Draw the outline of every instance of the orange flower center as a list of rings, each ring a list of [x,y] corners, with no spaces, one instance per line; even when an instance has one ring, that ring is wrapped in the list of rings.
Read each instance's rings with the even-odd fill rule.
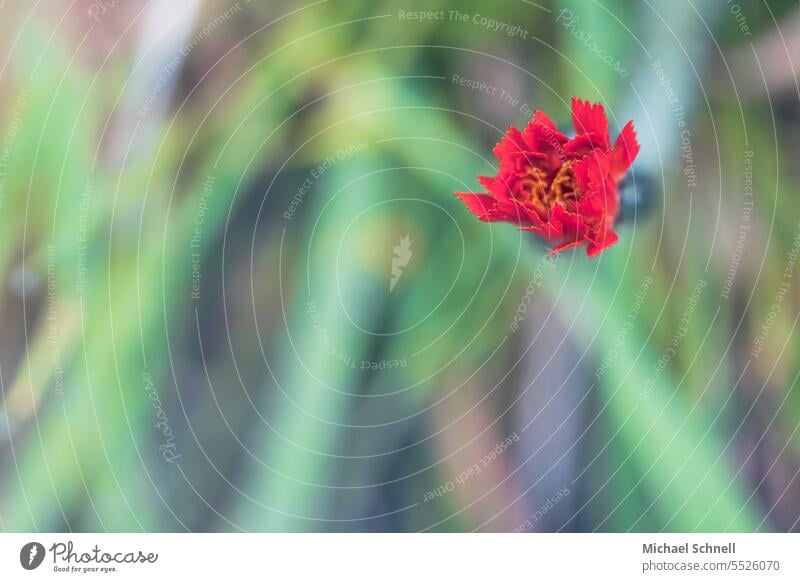
[[[540,168],[528,166],[525,174],[521,177],[520,186],[523,195],[523,199],[531,204],[540,213],[547,213],[547,209],[546,202],[548,186],[546,172]]]
[[[567,161],[562,164],[550,187],[549,192],[550,207],[557,203],[563,205],[568,201],[573,201],[578,199],[578,192],[575,186],[575,178],[571,161]]]
[[[549,215],[553,207],[557,204],[564,206],[569,202],[576,201],[580,196],[575,186],[575,179],[571,161],[565,161],[559,169],[552,182],[548,184],[547,173],[540,168],[529,166],[520,179],[520,186],[524,200],[531,204],[536,211],[543,216]]]

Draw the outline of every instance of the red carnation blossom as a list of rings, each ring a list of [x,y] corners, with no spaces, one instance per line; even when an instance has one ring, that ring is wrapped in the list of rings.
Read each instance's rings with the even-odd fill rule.
[[[632,120],[626,124],[612,148],[610,144],[608,122],[603,106],[572,98],[572,116],[576,135],[571,139],[562,134],[547,115],[538,109],[523,132],[512,125],[493,150],[500,163],[496,177],[478,176],[478,180],[488,193],[456,193],[470,211],[483,221],[502,221],[517,224],[521,230],[531,231],[555,245],[549,254],[586,243],[588,256],[595,256],[619,240],[613,229],[619,206],[618,184],[638,154],[639,148]]]

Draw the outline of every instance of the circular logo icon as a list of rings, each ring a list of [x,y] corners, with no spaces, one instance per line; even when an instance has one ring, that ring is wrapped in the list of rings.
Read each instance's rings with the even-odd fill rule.
[[[20,562],[23,568],[27,570],[32,570],[41,565],[45,557],[45,549],[43,545],[37,542],[29,542],[23,546],[20,552]]]

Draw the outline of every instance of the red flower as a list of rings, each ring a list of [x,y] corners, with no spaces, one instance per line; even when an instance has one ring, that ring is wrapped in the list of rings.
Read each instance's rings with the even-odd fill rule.
[[[576,135],[571,140],[558,131],[554,123],[538,109],[523,132],[512,125],[493,151],[501,164],[495,177],[478,176],[478,180],[488,193],[456,193],[470,211],[483,221],[502,221],[517,224],[521,230],[531,231],[555,245],[549,254],[586,243],[588,256],[595,256],[619,240],[613,229],[619,206],[618,184],[638,154],[639,148],[632,120],[626,124],[612,148],[610,144],[608,122],[603,106],[572,98],[572,116]]]

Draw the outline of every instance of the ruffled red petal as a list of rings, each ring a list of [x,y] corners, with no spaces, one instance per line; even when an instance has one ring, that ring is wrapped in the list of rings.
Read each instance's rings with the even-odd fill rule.
[[[456,192],[456,194],[473,214],[483,221],[488,222],[508,222],[520,225],[529,225],[536,224],[541,222],[537,214],[516,200],[503,201],[490,194]],[[497,191],[499,187],[496,179],[490,191]]]
[[[599,254],[609,247],[616,243],[618,240],[618,235],[612,230],[608,230],[603,233],[599,240],[592,241],[587,247],[587,256],[593,257]]]
[[[566,136],[563,136],[558,130],[556,125],[549,116],[542,111],[537,109],[534,114],[532,121],[534,123],[543,125],[549,128],[560,135],[566,140]]]
[[[588,101],[583,101],[573,97],[572,100],[572,116],[574,128],[577,135],[588,133],[595,133],[603,139],[603,146],[607,151],[609,148],[609,135],[608,122],[604,108],[601,104],[593,104]]]
[[[496,157],[502,164],[505,158],[514,153],[527,149],[525,142],[519,129],[511,125],[502,139],[498,143],[493,150]]]
[[[464,203],[469,211],[483,221],[491,221],[496,220],[493,216],[496,210],[497,202],[494,197],[486,194],[476,194],[472,193],[456,192],[456,196]]]
[[[581,245],[585,242],[583,239],[577,239],[571,241],[565,242],[555,246],[547,254],[548,258],[549,257],[565,250],[569,248]]]
[[[603,148],[608,139],[607,134],[605,137],[593,132],[579,134],[564,145],[564,151],[567,156],[572,159],[579,158],[595,151],[599,148]]]
[[[641,149],[637,140],[637,136],[632,121],[629,121],[624,127],[617,139],[614,146],[611,157],[612,163],[612,172],[617,176],[622,176],[630,167]]]

